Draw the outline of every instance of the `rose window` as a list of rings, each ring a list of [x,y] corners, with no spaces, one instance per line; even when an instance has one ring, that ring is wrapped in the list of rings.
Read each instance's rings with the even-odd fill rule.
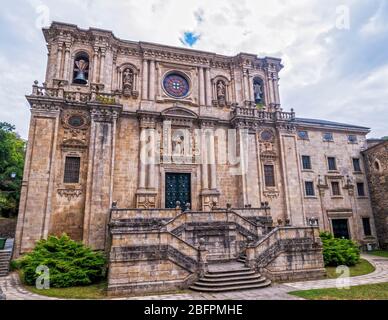
[[[189,90],[189,83],[187,79],[183,76],[179,74],[175,73],[172,73],[167,75],[164,79],[163,84],[165,91],[171,96],[177,98],[182,98],[186,96],[188,94]]]

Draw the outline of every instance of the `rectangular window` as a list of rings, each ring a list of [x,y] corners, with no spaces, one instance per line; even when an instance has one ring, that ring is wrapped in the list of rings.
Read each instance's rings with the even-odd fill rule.
[[[357,143],[357,136],[355,135],[348,135],[348,142],[353,144]]]
[[[353,167],[355,172],[361,172],[360,159],[358,158],[353,158]]]
[[[365,236],[370,236],[372,235],[371,232],[370,219],[368,218],[362,218],[364,233]]]
[[[79,183],[80,165],[80,157],[66,157],[65,162],[64,179],[64,183]]]
[[[357,183],[357,188],[358,196],[362,197],[366,195],[365,194],[364,183],[360,182],[362,183]]]
[[[275,187],[274,169],[274,166],[272,165],[264,165],[264,169],[265,185],[268,187]]]
[[[331,181],[332,191],[332,195],[335,196],[339,196],[341,195],[340,190],[339,182],[333,181],[332,183]]]
[[[298,132],[298,137],[303,140],[307,140],[309,139],[308,134],[308,132],[303,130],[299,131]]]
[[[310,156],[307,156],[303,155],[302,158],[302,165],[304,170],[307,170],[312,169]]]
[[[323,140],[326,141],[333,141],[333,134],[330,132],[325,132],[323,135]]]
[[[328,157],[327,159],[328,163],[328,167],[329,171],[333,171],[337,170],[336,161],[335,157]]]
[[[305,190],[306,196],[315,196],[315,193],[314,186],[313,182],[309,181],[305,181]]]
[[[334,219],[332,220],[333,234],[335,238],[341,238],[350,239],[350,237],[348,225],[348,220],[346,219]]]

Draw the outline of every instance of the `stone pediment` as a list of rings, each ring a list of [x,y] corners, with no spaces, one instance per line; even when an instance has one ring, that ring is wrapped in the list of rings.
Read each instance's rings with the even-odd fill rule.
[[[198,119],[198,115],[194,112],[188,109],[176,106],[169,108],[161,112],[162,117],[165,118],[177,118],[194,119]]]

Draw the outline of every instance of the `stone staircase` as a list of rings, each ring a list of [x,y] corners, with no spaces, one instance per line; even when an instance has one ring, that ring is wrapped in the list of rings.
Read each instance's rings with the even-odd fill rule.
[[[191,290],[203,292],[222,292],[240,290],[257,289],[266,287],[270,285],[271,281],[255,271],[247,267],[246,268],[242,262],[230,262],[219,264],[209,265],[209,269],[208,272],[190,287]]]
[[[3,277],[8,275],[9,271],[9,266],[12,254],[13,240],[14,239],[7,239],[7,241],[4,250],[0,250],[0,277]]]

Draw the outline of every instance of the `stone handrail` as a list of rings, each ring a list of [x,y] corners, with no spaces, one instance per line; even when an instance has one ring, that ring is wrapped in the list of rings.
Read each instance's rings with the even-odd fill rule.
[[[262,238],[257,241],[252,243],[248,245],[246,250],[247,260],[252,262],[254,261],[259,263],[259,267],[263,266],[275,257],[279,253],[279,249],[282,243],[286,243],[288,241],[298,241],[298,239],[302,241],[309,239],[311,243],[320,243],[319,232],[319,227],[277,227]]]
[[[196,223],[217,222],[227,222],[234,223],[240,226],[256,237],[258,236],[257,229],[257,225],[233,211],[221,211],[201,212],[185,211],[180,214],[176,217],[164,225],[167,231],[171,232],[174,230],[187,223],[191,223],[196,222]]]
[[[141,219],[159,219],[168,220],[172,219],[176,217],[181,213],[181,209],[121,209],[111,208],[111,215],[110,219],[113,220]]]
[[[270,120],[274,121],[279,120],[293,120],[295,117],[295,113],[292,108],[290,112],[279,111],[271,112],[260,110],[254,107],[246,107],[236,106],[234,110],[233,111],[233,115],[236,116],[242,116],[255,118],[261,120]]]

